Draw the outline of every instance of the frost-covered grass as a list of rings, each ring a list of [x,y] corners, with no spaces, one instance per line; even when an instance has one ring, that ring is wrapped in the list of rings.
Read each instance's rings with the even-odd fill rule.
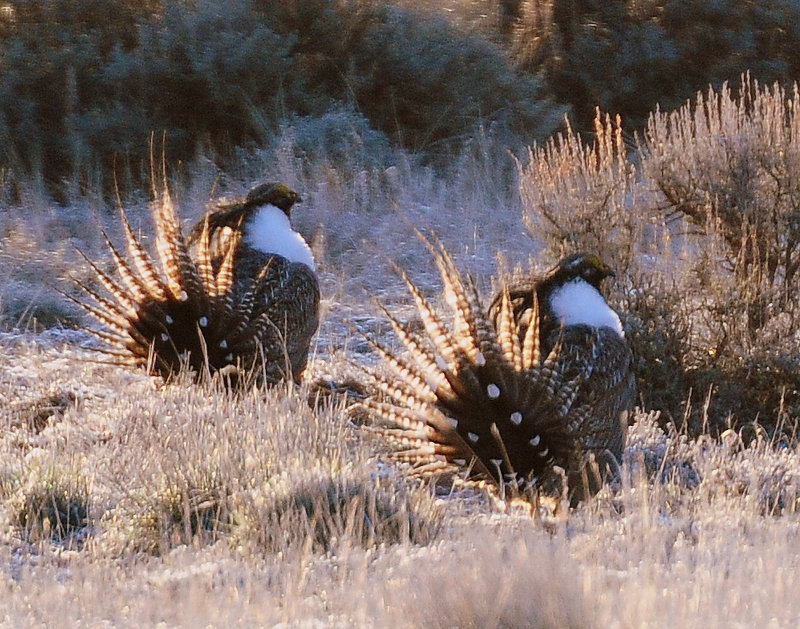
[[[267,626],[283,623],[305,626],[666,627],[792,626],[798,616],[800,521],[796,512],[800,461],[797,448],[756,440],[747,448],[731,433],[718,442],[662,432],[652,416],[640,412],[631,428],[622,483],[568,514],[534,515],[519,505],[501,503],[474,488],[459,487],[451,494],[401,481],[369,458],[370,451],[336,408],[311,411],[299,390],[250,392],[235,400],[214,388],[182,382],[166,385],[142,374],[90,362],[98,358],[81,335],[50,332],[40,336],[4,334],[0,340],[0,426],[2,514],[0,615],[11,626],[82,622],[88,625]],[[87,506],[86,520],[63,532],[52,522],[51,509],[29,510],[26,525],[18,513],[32,495],[45,508],[56,495]],[[331,501],[330,486],[347,487]]]
[[[310,377],[349,374],[348,361],[370,361],[369,349],[352,328],[384,335],[389,327],[375,313],[374,296],[404,317],[412,313],[405,290],[388,263],[395,260],[436,300],[437,274],[412,225],[435,231],[487,295],[496,269],[542,267],[554,261],[561,247],[599,249],[620,271],[608,292],[634,348],[643,405],[630,428],[621,481],[574,510],[551,512],[503,502],[474,486],[420,487],[374,459],[376,444],[365,441],[338,406],[308,406],[308,387],[229,394],[212,385],[181,379],[169,383],[105,364],[87,334],[59,326],[34,330],[33,321],[82,320],[52,288],[70,291],[68,276],[89,277],[74,244],[95,260],[105,260],[100,227],[121,242],[115,211],[98,201],[62,208],[33,197],[0,212],[0,619],[11,627],[84,622],[87,626],[165,626],[586,627],[784,627],[798,624],[800,453],[792,428],[797,419],[795,298],[779,313],[770,301],[755,321],[735,265],[754,263],[709,224],[703,234],[688,233],[663,187],[631,166],[616,125],[602,120],[593,149],[570,133],[531,154],[518,173],[520,186],[491,159],[503,152],[476,137],[476,151],[443,175],[347,126],[345,117],[287,122],[277,144],[244,157],[237,173],[217,173],[209,161],[193,165],[191,180],[170,182],[185,221],[195,221],[215,194],[237,194],[263,178],[284,180],[304,196],[293,219],[313,245],[323,288],[323,319],[310,362]],[[691,151],[698,171],[720,157],[685,133],[667,154],[654,145],[637,158],[673,164]],[[146,202],[125,200],[136,231],[149,235]],[[726,197],[698,187],[691,198],[698,208]],[[344,128],[329,144],[313,142],[315,128]],[[752,196],[778,193],[753,179]],[[734,148],[757,134],[744,124]],[[778,125],[782,109],[764,109]],[[332,157],[343,145],[346,162]]]

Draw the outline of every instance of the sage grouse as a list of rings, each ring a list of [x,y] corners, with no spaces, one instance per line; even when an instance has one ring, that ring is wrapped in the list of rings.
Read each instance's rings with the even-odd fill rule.
[[[218,206],[193,228],[187,243],[170,197],[166,190],[152,206],[158,264],[146,250],[121,211],[128,252],[127,260],[104,235],[116,268],[117,279],[89,260],[97,277],[111,297],[101,295],[85,283],[78,283],[95,303],[81,303],[106,329],[92,332],[111,345],[115,362],[144,366],[166,377],[186,366],[198,373],[223,371],[234,382],[252,381],[272,383],[287,379],[300,379],[306,366],[310,341],[318,326],[319,289],[311,249],[289,223],[291,208],[300,197],[283,184],[264,184],[253,189],[245,199]]]
[[[568,490],[571,504],[596,493],[605,478],[616,471],[624,447],[628,413],[635,398],[635,384],[631,369],[632,357],[618,317],[599,292],[600,281],[613,273],[596,255],[578,254],[565,259],[541,278],[500,291],[485,314],[471,276],[462,277],[442,244],[430,245],[444,285],[444,296],[453,320],[449,326],[401,269],[425,329],[421,335],[383,309],[408,353],[398,355],[379,342],[370,341],[394,375],[371,369],[371,377],[384,399],[371,398],[361,403],[379,422],[371,429],[393,443],[392,459],[412,464],[415,472],[420,474],[468,468],[471,475],[555,495]]]

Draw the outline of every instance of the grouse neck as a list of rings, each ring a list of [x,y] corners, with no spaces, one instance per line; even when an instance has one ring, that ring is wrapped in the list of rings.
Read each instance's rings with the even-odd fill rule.
[[[607,303],[599,291],[589,283],[581,278],[576,278],[553,290],[550,296],[550,306],[556,318],[565,325],[587,325],[593,327],[608,327],[624,338],[624,334],[619,316]]]
[[[284,211],[273,205],[264,205],[254,211],[252,218],[248,221],[244,241],[251,248],[259,250],[265,253],[279,255],[291,261],[305,264],[314,271],[315,265],[312,252],[307,243],[299,233],[292,229],[289,218]]]

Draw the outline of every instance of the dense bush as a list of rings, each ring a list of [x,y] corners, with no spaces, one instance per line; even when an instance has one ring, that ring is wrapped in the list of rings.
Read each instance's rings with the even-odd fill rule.
[[[788,94],[776,84],[769,89],[743,78],[745,87],[736,98],[725,85],[719,92],[712,91],[670,115],[656,112],[649,121],[642,162],[644,175],[659,193],[663,210],[684,216],[695,232],[702,234],[694,245],[690,276],[682,289],[695,311],[691,359],[685,361],[696,396],[713,388],[712,411],[775,420],[787,413],[795,418],[800,411],[800,293],[797,274],[800,267],[800,118],[796,112],[800,102],[797,87]]]
[[[653,113],[634,169],[625,154],[619,127],[597,118],[594,143],[587,145],[571,130],[530,153],[530,162],[521,171],[521,192],[528,228],[546,243],[551,259],[578,249],[595,250],[623,271],[613,297],[627,316],[625,328],[634,350],[641,398],[646,408],[662,411],[662,420],[687,425],[692,432],[717,432],[757,420],[770,428],[794,429],[786,419],[800,417],[800,290],[796,279],[800,263],[800,188],[796,176],[800,172],[799,91],[786,92],[777,85],[767,89],[743,77],[745,88],[737,97],[725,86],[670,114]]]
[[[647,127],[646,174],[663,195],[670,208],[685,215],[697,228],[717,232],[727,245],[726,262],[744,289],[737,297],[744,307],[743,325],[752,332],[762,328],[769,317],[780,311],[795,316],[792,308],[800,291],[796,276],[800,268],[800,148],[797,137],[800,121],[796,109],[798,101],[797,88],[789,95],[777,85],[770,90],[747,80],[747,87],[735,98],[726,84],[719,92],[709,91],[707,98],[699,95],[695,102],[671,114],[656,112]]]
[[[497,46],[478,36],[462,32],[444,20],[389,5],[385,0],[304,0],[288,3],[235,0],[224,5],[208,0],[146,4],[131,2],[60,0],[56,2],[12,3],[0,19],[5,36],[0,41],[0,137],[4,138],[0,164],[21,173],[43,174],[48,186],[96,187],[113,167],[136,183],[147,174],[150,132],[166,134],[168,156],[186,160],[200,147],[222,159],[236,146],[265,142],[286,117],[322,114],[344,102],[364,113],[372,126],[405,147],[432,153],[454,146],[482,119],[502,120],[524,137],[546,136],[554,127],[553,109],[543,102],[538,80],[520,75]]]
[[[628,159],[619,118],[613,124],[607,115],[604,119],[598,112],[595,122],[595,141],[590,147],[570,128],[550,139],[542,146],[534,146],[529,151],[527,164],[520,168],[520,194],[524,205],[523,216],[530,232],[543,237],[550,257],[556,259],[580,249],[596,251],[622,274],[627,273],[640,250],[643,228],[642,217],[629,209],[637,204],[643,188],[637,181],[635,171]]]
[[[800,80],[800,64],[795,53],[800,43],[800,6],[791,0],[752,2],[745,0],[650,0],[643,2],[636,0],[536,0],[529,2],[518,1],[504,3],[516,6],[516,28],[511,29],[510,39],[519,63],[532,72],[545,67],[550,88],[558,99],[573,106],[578,127],[590,130],[594,107],[621,114],[630,128],[641,128],[657,102],[666,111],[679,106],[710,83],[718,89],[724,81],[736,79],[746,69],[763,82]]]

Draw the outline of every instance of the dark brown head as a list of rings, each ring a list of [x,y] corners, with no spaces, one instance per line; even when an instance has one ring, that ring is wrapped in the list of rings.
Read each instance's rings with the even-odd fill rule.
[[[257,186],[250,190],[244,202],[247,210],[269,204],[277,207],[282,210],[287,216],[291,217],[291,210],[294,204],[302,201],[300,195],[282,183],[265,183]]]
[[[554,288],[574,279],[581,278],[599,290],[602,282],[605,278],[615,276],[614,271],[596,254],[582,252],[571,255],[563,259],[553,268],[548,272],[540,285],[543,288]]]

